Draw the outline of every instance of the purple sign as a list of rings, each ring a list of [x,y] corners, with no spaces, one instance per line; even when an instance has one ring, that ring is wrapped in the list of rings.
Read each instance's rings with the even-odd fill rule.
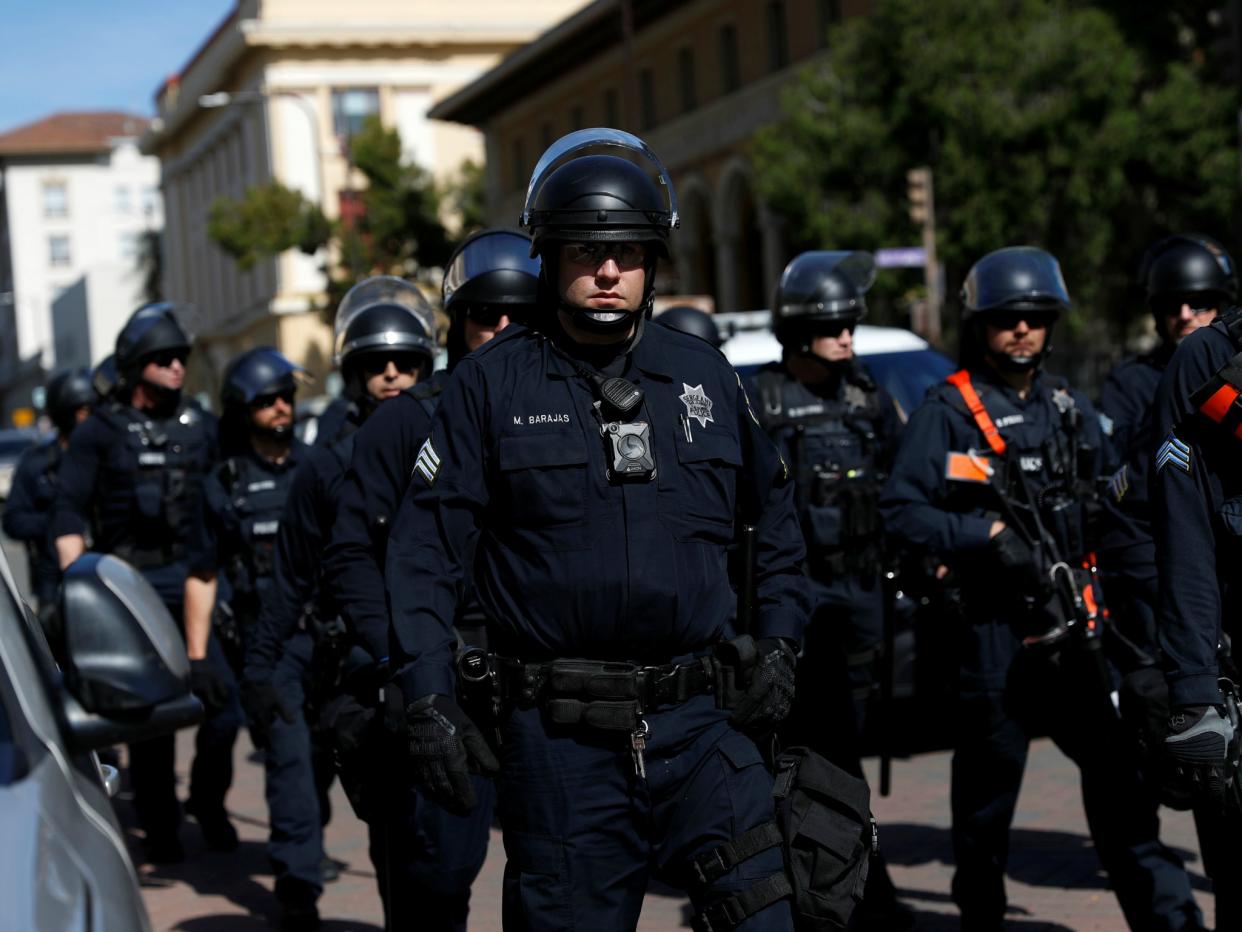
[[[877,268],[921,268],[925,265],[926,253],[923,247],[899,247],[897,248],[882,248],[875,251],[874,255]]]

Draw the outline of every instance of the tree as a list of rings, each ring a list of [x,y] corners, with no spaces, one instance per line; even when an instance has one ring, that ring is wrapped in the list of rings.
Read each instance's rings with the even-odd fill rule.
[[[1068,323],[1081,326],[1100,310],[1117,323],[1132,315],[1134,297],[1128,287],[1143,248],[1160,234],[1184,228],[1226,235],[1237,212],[1236,91],[1213,77],[1208,54],[1179,45],[1176,59],[1141,44],[1148,39],[1168,44],[1166,34],[1140,26],[1121,1],[1094,5],[1046,0],[875,0],[872,15],[851,20],[834,31],[827,55],[785,90],[780,120],[759,134],[754,148],[762,192],[773,209],[788,219],[793,240],[801,247],[874,248],[917,241],[906,199],[906,171],[927,164],[935,174],[938,252],[946,267],[950,302],[970,263],[993,248],[1022,243],[1045,246],[1060,258],[1077,308]],[[1192,43],[1202,34],[1186,29]]]
[[[222,196],[215,199],[209,208],[208,235],[236,260],[240,268],[249,269],[262,257],[276,254],[295,247],[310,256],[329,241],[331,226],[320,209],[297,192],[279,183],[248,187],[241,200]]]

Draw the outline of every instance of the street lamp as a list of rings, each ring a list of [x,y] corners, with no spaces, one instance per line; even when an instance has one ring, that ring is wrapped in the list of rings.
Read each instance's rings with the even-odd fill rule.
[[[237,104],[260,103],[277,97],[287,99],[297,104],[300,110],[307,118],[312,137],[312,152],[314,160],[316,181],[319,186],[319,204],[326,207],[327,191],[319,142],[318,123],[314,107],[301,95],[292,91],[274,90],[246,90],[233,92],[224,91],[201,95],[198,99],[198,107],[206,109],[217,109]]]

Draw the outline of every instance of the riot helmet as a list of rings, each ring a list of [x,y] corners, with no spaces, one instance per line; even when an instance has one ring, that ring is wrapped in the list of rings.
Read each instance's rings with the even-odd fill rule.
[[[811,355],[811,343],[817,332],[829,327],[853,328],[866,314],[865,294],[874,282],[876,273],[874,258],[870,253],[859,251],[808,251],[790,261],[783,271],[772,300],[772,330],[785,349],[806,356]]]
[[[119,387],[130,391],[142,381],[142,372],[147,363],[165,354],[186,361],[190,353],[191,340],[175,316],[175,306],[167,302],[145,304],[133,313],[116,338],[115,357]],[[159,402],[170,402],[180,394],[180,390],[147,383],[148,387]]]
[[[46,385],[45,411],[62,435],[68,435],[76,425],[78,410],[90,406],[95,402],[95,392],[92,382],[90,370],[85,368],[65,369],[53,375]]]
[[[667,328],[689,334],[703,340],[718,349],[723,341],[713,316],[691,305],[676,305],[666,309],[654,319]]]
[[[502,317],[526,319],[538,300],[539,261],[531,255],[532,243],[526,233],[493,227],[474,234],[455,249],[447,264],[442,287],[443,307],[450,319],[448,339],[449,362],[451,366],[471,348],[466,343],[465,324],[468,317],[485,327],[494,327]]]
[[[92,373],[92,381],[97,401],[103,401],[110,397],[117,386],[119,379],[114,354],[108,354],[94,369]]]
[[[618,333],[631,328],[632,313],[570,306],[561,297],[559,282],[560,245],[565,244],[600,244],[597,253],[588,253],[589,261],[605,261],[608,244],[638,243],[645,247],[642,259],[645,275],[640,321],[650,316],[654,294],[655,269],[659,257],[667,258],[669,233],[679,225],[675,192],[667,169],[641,139],[617,129],[597,128],[571,132],[549,147],[535,167],[528,188],[520,225],[532,234],[531,255],[543,258],[541,282],[558,307],[573,315],[574,322],[585,330],[603,334]],[[657,172],[659,183],[650,178],[648,170]],[[629,159],[640,158],[646,168]],[[620,256],[612,255],[621,266]]]
[[[436,351],[434,311],[417,287],[401,278],[386,275],[372,277],[359,282],[346,294],[338,308],[335,321],[335,359],[342,372],[347,394],[359,401],[366,392],[361,369],[367,360],[379,356],[387,358],[407,354],[413,357],[422,376],[429,373]]]
[[[296,391],[295,374],[306,371],[269,345],[249,350],[234,359],[226,370],[221,396],[222,406],[246,406],[265,396]]]
[[[1000,370],[1022,372],[1038,367],[1051,351],[1053,328],[1061,313],[1069,309],[1070,299],[1058,261],[1049,253],[1036,247],[1016,246],[996,250],[979,259],[969,270],[961,292],[965,312],[963,332],[963,361],[969,363],[980,354],[986,355]],[[1024,312],[1027,325],[1046,327],[1043,348],[1037,353],[1025,355],[987,353],[983,327],[987,324],[1007,323],[1015,312]]]
[[[1219,242],[1205,235],[1192,234],[1175,234],[1158,242],[1148,249],[1140,266],[1139,279],[1145,290],[1148,304],[1162,338],[1168,338],[1166,331],[1167,317],[1180,314],[1183,304],[1197,310],[1222,309],[1234,303],[1237,297],[1236,271],[1231,257]]]

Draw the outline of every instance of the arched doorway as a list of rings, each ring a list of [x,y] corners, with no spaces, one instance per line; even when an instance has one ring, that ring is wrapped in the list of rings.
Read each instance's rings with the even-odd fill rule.
[[[710,190],[701,177],[693,176],[680,186],[679,208],[681,215],[681,227],[673,239],[679,277],[678,292],[689,295],[711,295],[715,300],[717,291],[715,246],[714,242]]]
[[[766,309],[769,300],[765,270],[767,259],[765,236],[767,231],[767,218],[756,199],[749,166],[739,158],[729,164],[722,175],[717,198],[717,281],[721,312]]]

